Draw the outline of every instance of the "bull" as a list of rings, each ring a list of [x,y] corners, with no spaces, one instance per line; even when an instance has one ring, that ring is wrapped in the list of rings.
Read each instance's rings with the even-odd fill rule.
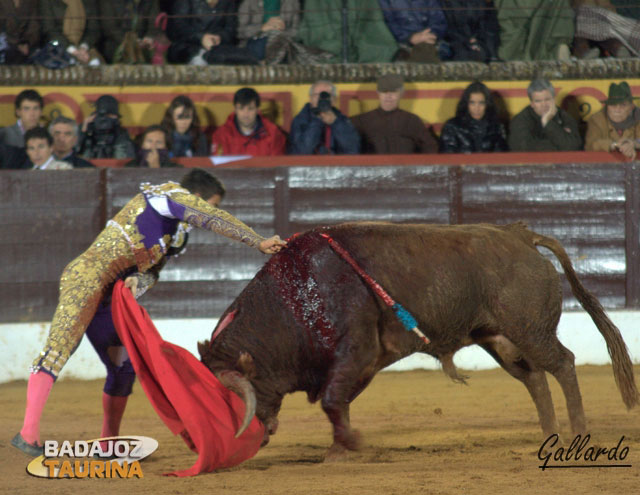
[[[559,430],[545,372],[555,376],[565,395],[571,427],[575,435],[586,433],[586,423],[572,352],[561,344],[555,332],[561,314],[562,298],[560,277],[551,262],[537,250],[537,245],[549,249],[560,262],[574,294],[604,337],[612,362],[614,376],[623,401],[629,410],[639,402],[631,360],[620,332],[605,313],[598,300],[583,287],[564,248],[557,240],[535,233],[521,223],[502,226],[488,225],[416,225],[364,222],[315,229],[291,239],[288,249],[272,257],[223,314],[210,340],[198,344],[202,362],[229,388],[239,394],[247,405],[239,435],[255,415],[266,425],[264,445],[276,430],[278,414],[284,394],[305,390],[311,403],[319,400],[333,427],[333,442],[327,457],[339,456],[346,449],[357,450],[362,442],[358,431],[351,428],[348,407],[379,370],[417,351],[439,358],[445,373],[456,381],[464,381],[453,364],[453,356],[459,349],[474,344],[481,346],[510,374],[525,385],[536,406],[543,435],[547,436]],[[331,249],[325,235],[332,237],[349,252],[358,264],[413,315],[430,341],[425,343],[403,327],[394,314],[351,267]]]

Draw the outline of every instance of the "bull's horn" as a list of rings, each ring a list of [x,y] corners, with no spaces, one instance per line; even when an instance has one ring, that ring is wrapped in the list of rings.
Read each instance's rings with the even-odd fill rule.
[[[254,388],[248,379],[237,371],[225,370],[215,373],[215,375],[224,386],[238,395],[242,399],[245,404],[245,415],[242,423],[235,436],[237,438],[247,429],[252,420],[255,415],[256,405],[256,398]]]

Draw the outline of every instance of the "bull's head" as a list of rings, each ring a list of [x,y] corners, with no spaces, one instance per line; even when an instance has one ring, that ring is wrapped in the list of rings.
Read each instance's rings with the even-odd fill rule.
[[[221,384],[239,396],[245,404],[245,414],[241,425],[235,435],[236,439],[247,429],[255,415],[257,402],[254,388],[249,379],[255,375],[255,367],[251,355],[247,353],[241,353],[234,369],[222,369],[214,372],[214,374]],[[209,348],[209,340],[202,342],[198,342],[198,350],[201,356],[205,356]]]

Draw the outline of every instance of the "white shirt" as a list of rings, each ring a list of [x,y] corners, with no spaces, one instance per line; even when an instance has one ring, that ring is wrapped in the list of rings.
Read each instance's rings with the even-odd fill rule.
[[[69,170],[74,169],[72,165],[66,162],[56,160],[52,154],[47,161],[40,166],[34,165],[33,169],[42,170]]]

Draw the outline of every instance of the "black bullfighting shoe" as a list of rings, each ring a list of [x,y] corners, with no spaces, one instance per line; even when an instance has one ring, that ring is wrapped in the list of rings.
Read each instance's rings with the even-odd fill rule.
[[[33,457],[36,457],[44,454],[44,450],[43,446],[33,445],[26,442],[19,432],[14,436],[11,442],[13,446],[19,449],[26,454]]]

